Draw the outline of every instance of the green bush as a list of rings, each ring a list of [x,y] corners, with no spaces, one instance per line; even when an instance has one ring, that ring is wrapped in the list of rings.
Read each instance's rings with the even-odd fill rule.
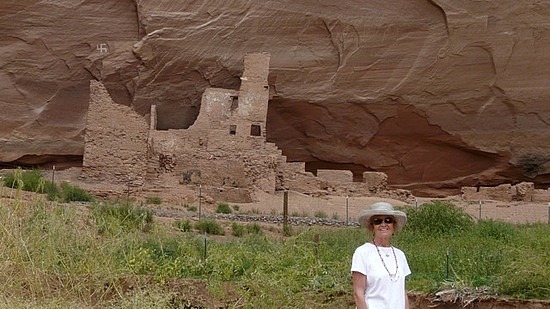
[[[233,213],[231,208],[228,204],[224,203],[221,203],[217,205],[216,213],[229,214]]]
[[[47,199],[51,201],[56,201],[60,199],[61,193],[60,189],[59,188],[56,184],[49,181],[48,181],[46,182],[45,183],[45,188],[47,196]]]
[[[129,232],[138,230],[146,232],[149,231],[153,223],[153,214],[151,210],[136,207],[127,204],[115,205],[107,203],[108,204],[96,204],[92,206],[92,215],[95,220],[98,230],[102,234],[110,234],[114,235],[124,232]]]
[[[514,227],[510,224],[493,220],[482,220],[478,222],[475,230],[477,235],[480,237],[488,238],[492,240],[505,242],[514,240],[518,233]]]
[[[237,237],[241,237],[245,235],[246,234],[263,235],[263,232],[261,226],[257,223],[252,223],[245,225],[240,224],[233,221],[232,226],[232,234]]]
[[[83,202],[91,202],[93,201],[93,197],[86,191],[76,186],[71,185],[65,182],[64,181],[61,185],[61,197],[64,202],[78,201]]]
[[[201,233],[205,233],[205,232],[212,235],[223,235],[225,234],[222,227],[213,219],[202,219],[195,223],[195,229],[199,230]]]
[[[23,170],[19,168],[13,172],[9,173],[3,177],[3,181],[6,186],[12,188],[20,189],[24,191],[34,192],[39,193],[47,193],[49,188],[50,188],[54,185],[50,181],[46,181],[43,177],[43,173],[39,170]]]
[[[64,202],[78,201],[87,202],[93,201],[93,197],[89,193],[82,189],[64,182],[61,185],[60,190],[56,184],[44,179],[42,171],[36,170],[24,171],[20,168],[6,175],[3,179],[4,184],[9,187],[31,192],[42,193],[46,193],[48,200],[54,201],[60,199]]]
[[[327,213],[321,210],[319,210],[315,212],[314,217],[319,218],[328,218],[328,215],[326,214]]]
[[[246,227],[248,233],[253,234],[261,235],[263,234],[261,226],[257,223],[250,223],[252,224],[248,224]]]
[[[187,219],[185,220],[177,220],[174,222],[174,226],[179,230],[184,232],[188,232],[191,231],[191,224],[189,220]]]
[[[474,225],[474,222],[471,216],[467,214],[461,209],[450,204],[439,202],[435,202],[430,204],[424,204],[417,208],[409,208],[407,214],[408,220],[406,228],[416,233],[434,235],[451,235],[466,231],[471,230]]]
[[[153,204],[158,205],[162,204],[162,199],[159,197],[147,197],[146,199],[146,203],[149,204]]]
[[[237,237],[241,237],[244,235],[245,231],[245,230],[244,226],[235,222],[233,222],[232,225],[232,234]]]

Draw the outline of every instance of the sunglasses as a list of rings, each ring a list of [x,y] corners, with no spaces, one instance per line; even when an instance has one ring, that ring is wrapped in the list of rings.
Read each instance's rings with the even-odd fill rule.
[[[394,218],[392,217],[386,217],[384,218],[374,218],[372,221],[372,222],[374,225],[378,225],[382,224],[382,222],[389,224],[391,224],[395,222]]]

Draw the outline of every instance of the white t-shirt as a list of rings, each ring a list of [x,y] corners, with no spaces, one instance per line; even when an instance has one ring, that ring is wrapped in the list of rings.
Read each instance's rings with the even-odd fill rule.
[[[396,309],[405,308],[405,277],[411,273],[404,253],[400,250],[394,247],[398,265],[397,278],[391,281],[389,273],[394,274],[396,271],[396,264],[391,247],[377,247],[381,251],[379,255],[375,246],[371,243],[366,243],[356,249],[352,259],[351,272],[358,272],[364,274],[367,278],[365,294],[365,298],[369,309]],[[383,258],[388,271],[384,268],[380,256]]]

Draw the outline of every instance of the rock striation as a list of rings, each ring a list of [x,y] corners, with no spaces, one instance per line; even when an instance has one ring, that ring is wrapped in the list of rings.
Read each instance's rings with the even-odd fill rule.
[[[100,80],[116,103],[127,106],[147,119],[152,105],[156,105],[158,130],[185,129],[193,125],[199,113],[202,93],[208,88],[239,89],[242,60],[246,53],[267,52],[271,54],[269,85],[271,98],[267,115],[267,139],[277,145],[289,161],[305,162],[308,171],[344,169],[352,171],[354,180],[360,180],[365,170],[388,174],[388,185],[414,190],[419,193],[458,192],[462,186],[482,186],[529,181],[542,188],[550,183],[550,105],[545,102],[550,95],[550,31],[547,26],[550,8],[541,0],[512,1],[420,0],[372,1],[346,0],[337,2],[325,0],[236,1],[102,0],[73,1],[67,0],[7,0],[0,3],[0,112],[0,161],[3,165],[82,164],[90,80]]]

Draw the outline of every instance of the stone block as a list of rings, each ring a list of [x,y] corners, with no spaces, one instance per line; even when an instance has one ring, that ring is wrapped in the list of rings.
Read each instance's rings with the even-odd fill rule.
[[[347,170],[336,170],[321,169],[317,170],[317,177],[318,177],[329,182],[336,183],[348,183],[353,182],[353,174],[351,171]]]

